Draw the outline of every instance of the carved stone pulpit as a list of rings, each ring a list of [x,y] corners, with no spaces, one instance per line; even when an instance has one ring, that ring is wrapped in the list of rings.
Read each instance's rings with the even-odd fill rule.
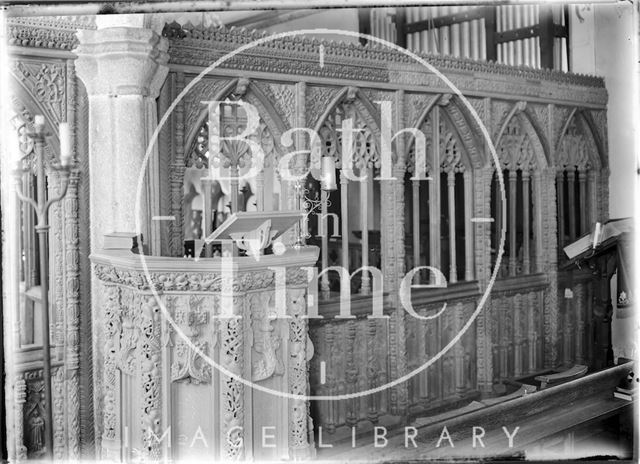
[[[92,255],[95,276],[99,279],[100,305],[95,309],[93,335],[99,371],[94,373],[102,391],[96,391],[99,431],[103,458],[121,460],[141,458],[182,460],[211,459],[292,459],[309,457],[313,449],[308,406],[304,396],[308,394],[307,364],[313,350],[307,335],[308,307],[317,304],[317,298],[308,298],[319,250],[315,246],[283,249],[279,255],[204,258],[200,260],[136,255],[126,250],[106,250]]]

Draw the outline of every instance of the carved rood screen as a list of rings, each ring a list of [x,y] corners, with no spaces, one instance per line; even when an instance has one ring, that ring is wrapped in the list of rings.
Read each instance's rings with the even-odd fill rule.
[[[310,219],[311,242],[321,247],[321,270],[338,265],[351,272],[369,266],[379,269],[381,260],[380,233],[380,184],[374,178],[379,175],[380,154],[374,118],[369,109],[357,96],[358,90],[349,88],[344,99],[334,107],[322,123],[318,132],[321,142],[321,155],[334,159],[336,167],[337,190],[328,196],[326,192],[321,193],[320,215],[316,215]],[[320,280],[321,297],[329,298],[332,292],[340,292],[340,282],[335,273],[324,272]],[[368,271],[361,271],[351,282],[352,292],[370,294],[372,277]],[[344,132],[344,128],[352,128],[351,139],[352,155],[350,160],[343,155]],[[311,191],[318,197],[320,183],[309,176]]]
[[[503,224],[507,231],[500,275],[484,307],[457,344],[422,373],[400,385],[359,399],[313,403],[314,429],[322,427],[324,443],[350,436],[350,427],[365,428],[410,414],[429,416],[460,401],[498,393],[502,381],[589,357],[587,348],[559,325],[556,216],[562,215],[556,202],[556,176],[560,163],[560,139],[574,134],[586,141],[591,154],[602,149],[593,141],[606,135],[605,112],[606,98],[602,81],[582,76],[430,57],[430,62],[448,75],[466,97],[468,106],[458,97],[444,95],[442,82],[433,74],[417,70],[406,57],[374,47],[324,43],[325,67],[317,66],[318,41],[295,39],[256,48],[255,53],[224,65],[225,71],[212,75],[200,94],[183,102],[185,120],[193,122],[192,113],[203,109],[199,102],[212,99],[234,85],[234,75],[252,79],[244,100],[249,101],[258,88],[270,103],[257,108],[272,137],[263,146],[274,143],[279,155],[312,148],[307,134],[296,134],[294,145],[282,148],[281,133],[288,128],[305,127],[318,133],[321,155],[334,158],[338,190],[324,193],[317,179],[309,175],[304,183],[309,201],[319,201],[318,209],[309,218],[310,243],[320,245],[319,272],[331,266],[344,266],[351,274],[367,264],[376,270],[355,273],[349,281],[353,319],[336,319],[339,309],[337,272],[331,271],[319,277],[321,320],[308,321],[315,354],[308,364],[311,394],[342,394],[380,386],[421,366],[451,341],[474,313],[492,273]],[[186,30],[183,38],[171,38],[176,83],[184,82],[193,66],[206,67],[226,51],[257,38],[242,31],[230,35],[222,30]],[[414,128],[425,136],[426,180],[415,180],[415,136],[406,132],[392,140],[392,181],[379,181],[384,164],[381,145],[382,121],[380,100],[392,106],[392,135],[403,128]],[[436,266],[447,279],[447,288],[415,290],[410,299],[416,314],[433,319],[418,320],[398,302],[398,289],[407,272],[418,265]],[[597,217],[605,209],[606,176],[598,172],[604,168],[592,162],[595,186],[586,192],[589,216]],[[264,193],[265,210],[270,197],[274,208],[294,209],[295,191],[283,181],[276,200],[277,169],[273,168],[274,196]],[[383,275],[386,319],[371,319],[375,273]],[[343,122],[352,121],[353,163],[345,167]],[[469,106],[474,109],[498,153],[496,163]],[[587,308],[577,304],[565,311],[572,320],[585,322]],[[507,206],[502,215],[500,187],[491,179],[498,170],[503,174]],[[186,128],[187,135],[198,129],[206,151],[207,128],[200,123]],[[434,277],[425,273],[411,279],[416,285]],[[345,168],[351,167],[355,178],[368,174],[365,181],[347,178]],[[577,132],[571,128],[571,112],[579,114]],[[284,122],[281,132],[274,131],[272,120]],[[565,174],[565,194],[568,198],[569,174]],[[558,351],[564,342],[576,349]],[[563,163],[562,172],[570,171],[572,163]],[[576,301],[587,301],[582,291]]]
[[[472,252],[473,232],[471,228],[472,201],[473,189],[472,169],[465,149],[459,138],[456,128],[445,109],[436,104],[421,124],[419,130],[425,135],[427,151],[427,180],[419,179],[416,173],[415,144],[412,144],[408,154],[407,167],[404,178],[405,212],[406,223],[405,234],[405,273],[419,266],[432,266],[441,270],[449,282],[468,281],[474,279],[474,258]],[[424,270],[420,281],[426,283],[434,279]],[[437,171],[433,169],[433,165],[440,166]]]
[[[495,172],[492,178],[491,205],[492,215],[495,219],[492,234],[492,256],[495,263],[500,240],[500,232],[505,225],[507,231],[504,246],[504,253],[499,274],[500,277],[512,276],[534,273],[539,270],[539,264],[536,258],[536,238],[539,234],[539,224],[534,209],[540,208],[539,201],[533,193],[540,190],[540,164],[537,159],[533,142],[522,126],[521,118],[514,115],[506,127],[497,149],[503,175],[504,191],[507,202],[507,213],[504,217],[501,204],[499,183]]]

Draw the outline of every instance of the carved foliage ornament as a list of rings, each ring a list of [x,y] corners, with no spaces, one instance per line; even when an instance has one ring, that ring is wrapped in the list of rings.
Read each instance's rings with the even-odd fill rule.
[[[512,117],[504,131],[497,150],[502,169],[519,170],[530,172],[536,168],[536,155],[534,147],[529,136],[524,130],[518,116]]]
[[[245,66],[268,72],[278,65],[288,67],[290,73],[299,73],[307,69],[317,75],[326,75],[332,72],[348,72],[350,68],[361,73],[357,77],[361,79],[364,75],[358,65],[382,71],[387,69],[388,62],[400,66],[415,62],[411,57],[382,45],[372,44],[366,47],[346,41],[323,41],[305,36],[283,38],[265,43],[255,50],[261,55],[271,57],[266,68],[264,62],[255,62],[252,67],[253,56],[247,57]],[[263,37],[264,33],[238,28],[228,28],[217,26],[187,25],[172,24],[172,30],[164,35],[171,36],[172,62],[200,62],[206,66],[212,62],[211,58],[218,50],[235,49],[240,45],[252,42]],[[597,77],[567,73],[551,70],[538,70],[525,67],[517,67],[446,56],[430,56],[429,60],[436,68],[444,70],[476,72],[517,77],[524,79],[542,79],[562,83],[590,86],[604,87],[603,80]],[[317,67],[317,54],[321,43],[325,50],[325,68]],[[313,67],[302,62],[304,58],[308,59],[313,56]],[[498,84],[503,85],[502,81],[498,80]],[[282,68],[277,72],[285,72]],[[329,66],[334,63],[339,66]]]
[[[576,116],[574,115],[571,120],[561,141],[559,149],[557,152],[557,166],[559,170],[567,169],[571,170],[576,169],[583,171],[590,169],[592,165],[589,155],[589,150],[586,137],[581,128]]]
[[[206,297],[199,295],[169,296],[166,301],[167,308],[173,315],[175,323],[179,325],[189,339],[199,350],[208,355],[209,351],[209,343],[201,337],[204,328],[208,326],[210,318],[209,313],[204,307]],[[171,365],[171,381],[184,381],[196,384],[207,383],[211,382],[211,366],[196,353],[186,342],[183,338],[172,332],[171,337],[174,348],[173,355],[173,361]],[[214,346],[217,341],[214,339]]]
[[[161,291],[220,291],[222,287],[222,275],[218,273],[203,272],[199,273],[177,272],[173,273],[155,272],[150,272],[150,283],[143,271],[129,270],[122,270],[110,265],[96,264],[94,268],[96,276],[103,282],[129,286],[141,290],[148,290],[151,283],[156,290]],[[274,283],[274,272],[270,270],[255,272],[243,272],[234,274],[233,287],[234,291],[269,288]],[[287,285],[307,285],[308,275],[306,270],[298,268],[287,268],[286,273]]]
[[[65,65],[60,63],[50,62],[45,62],[17,61],[12,61],[11,70],[12,74],[25,85],[36,101],[40,102],[50,115],[57,122],[66,121],[66,105],[65,101],[66,75]]]

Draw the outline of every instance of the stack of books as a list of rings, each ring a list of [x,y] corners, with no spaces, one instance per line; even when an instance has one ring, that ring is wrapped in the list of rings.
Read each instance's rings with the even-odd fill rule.
[[[137,248],[138,244],[137,235],[133,233],[113,232],[104,235],[104,242],[103,249],[108,250],[113,250],[117,249],[130,250]]]
[[[616,391],[614,393],[614,397],[625,400],[629,401],[633,400],[636,395],[637,397],[636,391],[632,389],[627,389],[620,387],[616,387]]]
[[[637,388],[635,388],[635,384],[633,376],[629,375],[627,378],[621,381],[614,392],[614,397],[625,400],[630,401],[634,400],[635,397],[637,397]]]

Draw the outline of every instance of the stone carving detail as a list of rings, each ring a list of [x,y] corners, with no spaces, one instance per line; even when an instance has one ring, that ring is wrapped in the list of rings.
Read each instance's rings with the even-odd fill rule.
[[[305,100],[306,104],[306,117],[307,127],[314,128],[318,124],[319,120],[327,109],[328,109],[331,102],[336,96],[340,89],[333,87],[324,87],[308,86],[306,92]]]
[[[289,392],[298,395],[306,395],[308,380],[308,360],[311,356],[311,342],[307,334],[307,320],[302,317],[306,314],[306,301],[304,289],[290,289],[287,296],[287,304],[288,314],[293,317],[289,322],[289,361],[288,365],[289,385]],[[304,459],[310,456],[309,443],[309,432],[308,425],[311,421],[309,416],[308,403],[301,399],[290,399],[289,404],[289,446],[293,459]]]
[[[25,459],[42,458],[45,451],[45,441],[44,392],[43,371],[42,368],[21,373],[18,378],[16,384],[16,403],[20,413],[16,418],[16,455],[18,459]],[[63,366],[52,367],[52,397],[53,401],[52,408],[54,422],[53,427],[53,455],[56,460],[65,460],[65,437],[66,437],[64,408],[65,396],[65,370]]]
[[[63,366],[52,369],[52,382],[53,408],[52,410],[54,423],[53,452],[54,459],[60,461],[65,458],[66,450],[66,439],[67,433],[65,425],[65,370]]]
[[[396,110],[396,106],[395,102],[396,98],[394,91],[388,91],[376,89],[364,88],[361,92],[368,101],[373,107],[376,115],[379,119],[380,111],[380,104],[375,102],[391,102],[392,117],[392,121],[397,121]]]
[[[405,101],[406,100],[405,118],[406,124],[412,127],[420,123],[419,119],[423,113],[426,107],[432,102],[434,98],[439,98],[436,96],[429,94],[406,93]]]
[[[288,123],[289,127],[295,127],[295,102],[294,89],[293,85],[276,83],[261,84],[255,83],[265,95],[270,102],[274,105],[277,110],[279,115]]]
[[[411,70],[423,75],[429,72],[407,55],[380,45],[373,44],[365,47],[349,42],[325,42],[307,37],[302,36],[283,38],[261,45],[227,61],[223,66],[263,71],[340,78],[354,78],[360,80],[372,80],[393,81],[395,72],[406,76]],[[261,33],[235,28],[193,26],[189,23],[173,33],[171,43],[173,62],[206,66],[223,54],[262,37]],[[525,67],[517,67],[445,56],[437,56],[429,58],[430,64],[444,71],[465,71],[465,75],[474,75],[466,79],[473,82],[478,73],[492,75],[497,87],[503,87],[510,82],[495,77],[515,78],[519,77],[525,80],[548,80],[559,86],[565,84],[592,86],[604,86],[601,78],[572,74],[549,70],[537,70]],[[317,56],[321,43],[325,50],[325,66],[321,68],[317,63]],[[388,63],[394,63],[391,70]],[[420,84],[424,86],[424,77]]]
[[[252,345],[253,349],[252,360],[252,381],[259,381],[267,379],[274,375],[283,375],[284,369],[280,348],[281,344],[281,337],[279,334],[279,324],[276,318],[277,312],[274,303],[274,294],[270,292],[253,293],[248,297],[250,310],[252,316],[251,320],[252,326]]]
[[[44,17],[16,17],[8,19],[8,41],[9,45],[38,48],[51,49],[72,50],[77,44],[77,38],[76,33],[78,29],[95,29],[94,16],[46,16]]]
[[[577,120],[577,116],[574,114],[559,143],[559,147],[556,151],[556,166],[560,171],[565,169],[572,170],[576,169],[583,171],[589,170],[593,166],[593,162],[590,156],[590,152],[587,135],[583,132]]]
[[[79,366],[80,344],[80,257],[79,246],[80,246],[78,185],[80,180],[80,174],[77,170],[70,174],[69,183],[63,209],[65,214],[63,223],[64,227],[63,231],[65,255],[63,260],[65,267],[65,307],[64,312],[65,330],[65,368],[67,372],[67,402],[66,406],[67,450],[69,459],[77,459],[80,455],[80,379]],[[77,133],[76,124],[76,82],[74,62],[69,59],[66,66],[66,82],[67,114],[66,118],[72,127],[72,141]],[[77,155],[73,152],[73,159],[77,161]],[[74,150],[76,144],[72,144]]]
[[[243,445],[244,435],[242,431],[244,408],[244,387],[241,381],[221,373],[221,400],[224,429],[226,438],[223,444],[223,458],[230,460],[242,460],[244,456],[244,449]],[[220,354],[221,365],[236,376],[242,376],[244,367],[243,358],[243,326],[242,319],[232,318],[223,319],[219,326]]]
[[[15,425],[14,432],[15,458],[19,462],[27,459],[28,450],[25,444],[24,422],[23,420],[27,395],[27,387],[22,373],[16,376],[14,387],[14,412],[15,416],[14,425]]]
[[[11,68],[12,74],[26,86],[34,97],[49,113],[52,118],[57,122],[66,120],[66,103],[65,99],[66,79],[66,72],[64,64],[43,62],[40,61],[36,62],[26,60],[22,61],[13,61]]]
[[[469,164],[469,158],[467,154],[465,146],[461,142],[457,130],[464,126],[460,125],[461,121],[455,120],[453,126],[450,122],[448,117],[441,114],[439,127],[440,155],[441,162],[440,167],[440,172],[464,172]],[[433,141],[432,120],[430,113],[420,127],[421,132],[425,133],[427,156],[427,172],[432,174],[432,168],[430,160]],[[413,175],[415,162],[415,146],[412,141],[407,161],[407,171]],[[456,115],[460,116],[459,110]]]
[[[104,442],[115,442],[117,435],[117,418],[118,412],[116,408],[116,367],[115,355],[117,348],[117,339],[120,335],[121,328],[120,317],[120,291],[117,286],[105,285],[102,290],[102,295],[104,338],[104,346],[103,350],[104,362],[102,370],[103,424],[102,428],[103,452],[102,458],[114,457]]]
[[[120,314],[119,327],[119,332],[116,336],[116,343],[113,354],[117,368],[130,375],[135,375],[138,366],[136,362],[135,351],[140,341],[138,328],[136,324],[138,320],[135,308],[137,304],[133,305],[125,303]],[[132,289],[124,287],[120,290],[121,294],[120,298],[122,302],[132,302],[137,296]]]
[[[186,308],[183,304],[178,307],[178,297],[174,296],[167,297],[166,305],[170,312],[172,311],[175,323],[179,325],[192,343],[205,354],[209,355],[209,342],[200,339],[202,331],[209,323],[209,312],[203,308],[204,296],[194,295],[189,295]],[[207,383],[211,382],[211,366],[196,353],[186,342],[182,337],[172,333],[174,349],[173,361],[171,365],[171,380],[193,382],[194,384]],[[185,298],[179,298],[184,302]]]
[[[352,165],[359,170],[373,168],[378,169],[380,165],[380,155],[377,137],[377,125],[362,103],[356,96],[357,89],[349,88],[346,97],[341,103],[336,105],[324,121],[318,132],[321,140],[321,146],[322,156],[330,156],[334,158],[338,168],[342,168],[342,136],[340,130],[342,126],[342,121],[352,118],[354,131],[353,138]]]
[[[464,147],[469,158],[468,162],[475,167],[483,166],[485,162],[482,149],[480,149],[482,143],[477,141],[475,134],[472,132],[471,127],[465,115],[468,113],[468,109],[461,110],[459,106],[461,106],[460,102],[456,102],[447,106],[448,110],[448,114],[455,129],[453,132],[459,139],[458,144]]]
[[[509,113],[513,105],[512,103],[493,99],[491,102],[491,110],[490,121],[491,119],[490,133],[492,133],[493,142],[495,143],[498,132],[504,124]]]
[[[32,371],[28,371],[24,373],[25,389],[25,403],[23,407],[23,416],[16,419],[25,421],[23,427],[25,450],[29,459],[42,457],[45,450],[45,429],[44,406],[44,383],[42,379],[42,369]]]
[[[140,295],[141,301],[139,306],[136,310],[137,314],[137,326],[140,331],[140,337],[137,348],[138,352],[140,381],[142,392],[142,402],[141,421],[144,446],[143,457],[157,462],[161,457],[160,442],[153,437],[161,436],[161,420],[162,416],[161,401],[160,332],[160,310],[154,295]]]
[[[120,454],[116,444],[120,440],[119,417],[120,412],[117,407],[117,397],[120,393],[117,371],[121,370],[125,374],[139,376],[140,394],[142,398],[140,416],[144,446],[140,452],[147,458],[156,460],[160,458],[159,440],[153,439],[153,435],[160,436],[161,415],[160,406],[160,312],[154,296],[135,293],[129,288],[110,285],[102,285],[104,333],[104,362],[102,370],[103,406],[103,428],[102,443],[103,459],[114,459]]]
[[[553,135],[551,141],[550,146],[557,147],[559,140],[561,136],[561,132],[563,128],[566,124],[569,116],[571,112],[570,108],[563,106],[554,106],[553,115]]]
[[[545,140],[549,141],[551,136],[551,130],[552,132],[550,116],[549,105],[529,104],[528,106],[535,117],[543,132]]]
[[[223,140],[221,144],[221,157],[213,160],[214,166],[220,166],[224,168],[231,167],[235,169],[241,169],[252,164],[252,155],[249,145],[243,141]],[[186,167],[209,168],[209,149],[208,145],[209,135],[209,122],[207,118],[202,124],[197,132],[192,148],[187,154]],[[275,138],[265,121],[261,116],[257,130],[247,138],[259,144],[265,154],[264,163],[265,167],[278,157]],[[246,127],[246,123],[237,106],[223,104],[221,109],[220,132],[224,134],[235,133]],[[232,116],[226,116],[225,107],[231,110]]]
[[[186,95],[183,100],[183,104],[186,111],[184,119],[184,126],[189,130],[194,127],[203,111],[206,111],[206,106],[201,102],[216,98],[225,86],[229,85],[230,80],[216,79],[203,79],[194,85]]]
[[[143,271],[119,269],[111,265],[97,264],[94,267],[96,276],[105,283],[120,284],[142,290],[149,290],[151,286],[159,291],[218,291],[222,289],[221,274],[203,272],[199,273],[159,273],[149,272],[150,283]],[[274,281],[274,272],[270,270],[265,270],[254,272],[244,272],[236,274],[233,283],[233,291],[262,289],[271,286]],[[287,285],[306,284],[308,280],[308,275],[306,269],[296,268],[289,268],[286,273]]]
[[[486,125],[491,123],[488,119],[488,115],[486,114],[485,107],[485,103],[484,99],[478,98],[466,98],[476,112],[482,123]],[[475,118],[471,117],[470,119],[475,126]],[[490,127],[486,127],[490,135],[491,133]],[[484,136],[481,136],[481,140],[485,141],[484,140]],[[465,104],[465,109],[467,110]]]
[[[606,111],[602,110],[593,110],[589,112],[595,124],[598,135],[603,144],[605,153],[607,153],[607,139],[608,141],[607,132],[607,118]]]
[[[519,170],[531,172],[537,167],[537,156],[533,141],[525,131],[518,116],[514,115],[509,122],[503,133],[496,151],[500,160],[502,169]]]
[[[372,319],[368,321],[366,332],[366,368],[367,388],[372,389],[378,386],[379,364],[380,360],[385,358],[376,350],[376,335],[378,327],[378,321]],[[371,423],[376,424],[380,413],[378,404],[379,400],[378,395],[369,395],[368,400],[369,405],[367,415],[368,419]]]
[[[176,220],[171,222],[170,244],[170,248],[172,256],[183,256],[184,251],[183,236],[183,212],[185,159],[184,155],[185,149],[185,133],[184,116],[185,108],[184,101],[180,100],[174,110],[173,119],[175,130],[171,140],[172,149],[171,158],[170,183],[171,213]],[[176,93],[181,92],[185,86],[185,74],[179,71],[175,76]]]

